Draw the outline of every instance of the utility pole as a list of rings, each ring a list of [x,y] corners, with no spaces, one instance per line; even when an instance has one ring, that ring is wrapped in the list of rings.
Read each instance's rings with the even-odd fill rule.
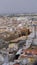
[[[33,24],[34,28],[34,36],[36,39],[36,27],[37,25],[35,24]]]

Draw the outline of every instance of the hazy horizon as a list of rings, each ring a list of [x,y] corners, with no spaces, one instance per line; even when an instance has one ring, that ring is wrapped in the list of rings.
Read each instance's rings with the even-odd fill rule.
[[[6,14],[13,13],[11,14],[15,13],[13,14],[18,13],[37,13],[37,0],[0,0],[0,14]]]

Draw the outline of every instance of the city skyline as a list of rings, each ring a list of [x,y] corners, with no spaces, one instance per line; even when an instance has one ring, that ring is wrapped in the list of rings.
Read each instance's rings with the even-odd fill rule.
[[[11,14],[16,13],[37,13],[37,0],[0,0],[0,14],[3,14],[8,13],[6,14],[13,13]]]

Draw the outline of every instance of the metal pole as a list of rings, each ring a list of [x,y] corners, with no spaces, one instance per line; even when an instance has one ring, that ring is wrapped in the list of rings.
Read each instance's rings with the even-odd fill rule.
[[[34,25],[34,34],[35,32],[34,36],[36,39],[36,25]]]

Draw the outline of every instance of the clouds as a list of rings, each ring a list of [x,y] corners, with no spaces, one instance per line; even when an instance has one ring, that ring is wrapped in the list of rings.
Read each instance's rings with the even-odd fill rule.
[[[0,0],[0,13],[18,13],[31,12],[37,12],[37,0]]]

